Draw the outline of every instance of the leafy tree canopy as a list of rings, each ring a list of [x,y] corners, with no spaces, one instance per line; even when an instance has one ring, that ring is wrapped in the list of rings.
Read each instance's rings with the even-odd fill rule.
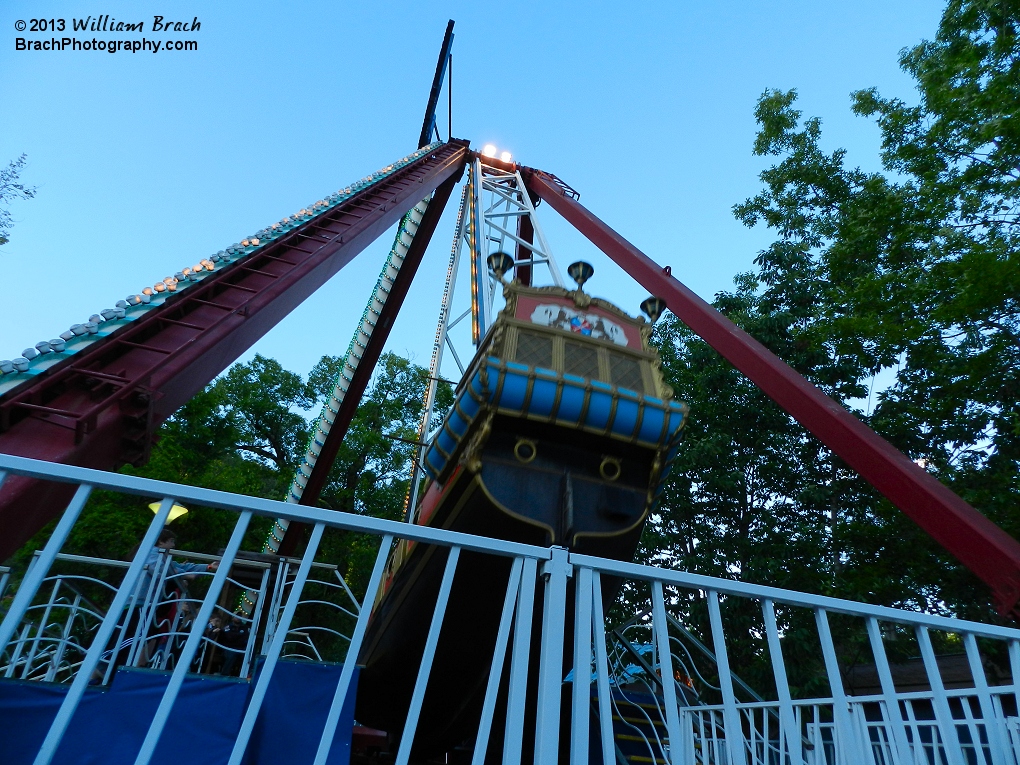
[[[9,240],[9,235],[13,222],[9,209],[10,203],[16,199],[29,199],[35,196],[36,188],[20,183],[20,175],[27,161],[26,155],[22,154],[16,159],[10,162],[6,168],[0,170],[0,245],[6,244]]]
[[[776,158],[761,175],[763,191],[733,208],[738,219],[749,226],[766,224],[777,238],[756,260],[757,272],[737,278],[735,292],[718,295],[714,305],[1014,536],[1020,536],[1020,205],[1020,6],[975,0],[957,0],[948,4],[936,37],[903,52],[900,65],[918,82],[918,104],[883,98],[874,88],[852,94],[853,111],[877,121],[883,140],[881,173],[848,166],[844,150],[826,151],[821,147],[821,122],[796,110],[796,91],[767,91],[757,103],[754,154]],[[665,368],[679,395],[692,405],[687,439],[647,545],[688,569],[878,602],[982,618],[995,617],[987,589],[678,322],[666,320],[658,330]]]

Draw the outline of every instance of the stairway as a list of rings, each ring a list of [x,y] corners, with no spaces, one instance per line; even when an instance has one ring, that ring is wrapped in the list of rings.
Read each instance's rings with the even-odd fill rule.
[[[665,765],[662,749],[668,738],[662,698],[647,692],[615,688],[612,692],[612,718],[618,765]]]
[[[120,667],[109,688],[88,688],[53,761],[63,765],[132,765],[172,673],[168,672]],[[278,661],[248,745],[244,765],[311,764],[343,665],[286,660]],[[255,682],[217,676],[189,675],[185,680],[169,720],[151,761],[152,765],[221,765],[228,760]],[[0,719],[4,720],[4,731],[0,738],[0,762],[4,765],[31,765],[69,686],[41,682],[0,680]],[[331,765],[348,765],[350,760],[354,702],[358,677],[356,668],[327,762]]]

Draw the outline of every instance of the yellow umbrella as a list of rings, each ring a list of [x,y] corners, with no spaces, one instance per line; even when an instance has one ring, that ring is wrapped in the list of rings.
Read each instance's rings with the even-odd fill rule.
[[[173,521],[189,512],[187,508],[178,504],[174,504],[169,512],[168,523]],[[161,505],[161,502],[154,502],[148,505],[154,514],[158,512]]]

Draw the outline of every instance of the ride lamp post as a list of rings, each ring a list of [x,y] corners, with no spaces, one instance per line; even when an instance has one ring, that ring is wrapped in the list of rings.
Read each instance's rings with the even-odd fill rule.
[[[514,266],[513,258],[508,254],[504,252],[496,252],[489,255],[487,259],[487,263],[490,269],[500,281],[503,281],[503,275],[509,272]]]
[[[652,324],[656,323],[666,308],[666,302],[661,298],[653,296],[643,301],[640,306],[641,310],[648,315]]]
[[[185,515],[189,512],[188,509],[183,506],[178,504],[174,504],[171,509],[167,520],[167,524]],[[148,505],[149,508],[154,514],[157,513],[161,505],[159,502],[154,502]]]
[[[584,284],[594,274],[594,269],[592,265],[583,261],[578,261],[569,265],[567,270],[569,275],[578,285],[578,289],[582,289]]]

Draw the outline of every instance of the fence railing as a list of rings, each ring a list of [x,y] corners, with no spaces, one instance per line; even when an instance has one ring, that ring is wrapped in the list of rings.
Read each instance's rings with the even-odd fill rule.
[[[241,763],[278,661],[292,645],[313,660],[336,660],[306,648],[315,624],[301,624],[299,609],[334,608],[339,615],[326,634],[343,642],[342,668],[319,741],[316,763],[326,762],[368,629],[372,609],[357,605],[375,603],[393,543],[403,538],[437,551],[442,577],[434,603],[427,603],[427,635],[400,730],[390,730],[397,765],[409,763],[421,731],[426,691],[447,680],[433,671],[436,656],[460,637],[444,627],[459,566],[466,572],[478,555],[501,559],[510,574],[484,596],[500,604],[498,626],[484,642],[492,657],[479,695],[478,724],[470,737],[473,765],[494,757],[505,763],[621,763],[623,745],[636,739],[646,747],[645,761],[706,765],[869,764],[1019,765],[1016,678],[1020,677],[1020,630],[871,605],[576,554],[559,547],[546,548],[162,482],[0,455],[0,472],[75,484],[75,496],[18,586],[0,628],[0,651],[4,664],[31,677],[67,680],[66,692],[34,762],[51,763],[91,680],[105,669],[126,609],[137,601],[147,559],[175,501],[232,513],[236,522],[215,574],[203,576],[203,594],[187,598],[191,614],[168,630],[178,640],[166,667],[168,682],[138,752],[136,763],[150,762],[186,676],[209,648],[209,623],[219,609],[249,523],[255,515],[307,523],[312,529],[304,554],[263,573],[263,599],[272,624],[259,645],[262,670],[253,682],[228,762]],[[161,504],[102,610],[90,607],[58,576],[63,546],[94,488],[157,499]],[[363,592],[354,592],[317,558],[326,528],[349,530],[377,539],[374,565]],[[73,667],[50,652],[47,666],[68,666],[64,679],[27,657],[38,634],[40,655],[51,624],[63,636],[74,608],[93,614]],[[609,608],[614,614],[641,615],[630,641],[642,658],[630,672],[606,619]],[[637,714],[623,708],[636,687],[648,696],[645,725],[624,726],[619,719]],[[851,658],[874,672],[876,686],[863,693],[849,681]],[[908,689],[898,671],[904,656],[919,656],[923,679]],[[969,679],[945,676],[945,653],[965,653]],[[714,660],[697,665],[683,633],[698,634]],[[59,602],[63,621],[44,615],[39,605]],[[755,700],[735,681],[738,675],[760,696]],[[244,660],[252,661],[255,629]],[[24,635],[25,623],[41,627]]]

